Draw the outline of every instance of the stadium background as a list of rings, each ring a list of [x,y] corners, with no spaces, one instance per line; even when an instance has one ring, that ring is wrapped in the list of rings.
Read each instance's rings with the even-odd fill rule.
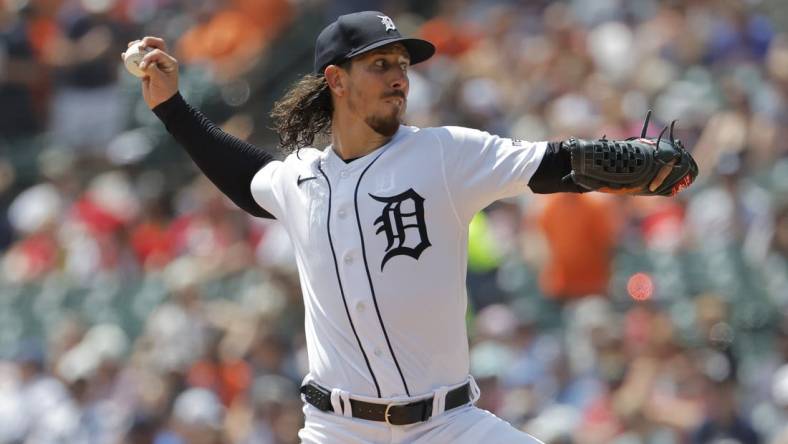
[[[292,81],[310,69],[315,33],[338,14],[361,9],[382,9],[394,18],[403,34],[417,34],[436,43],[439,56],[412,70],[408,122],[419,126],[460,124],[529,140],[558,139],[568,136],[621,138],[637,133],[647,108],[654,108],[653,134],[676,117],[679,135],[701,164],[699,183],[675,199],[584,195],[523,196],[493,205],[475,219],[471,231],[468,283],[472,308],[468,315],[473,371],[484,389],[479,404],[549,443],[788,443],[788,160],[785,139],[788,120],[788,11],[783,0],[406,1],[170,0],[1,0],[0,19],[0,443],[292,443],[303,420],[296,388],[306,368],[300,292],[287,238],[279,225],[243,215],[201,176],[142,101],[138,80],[125,73],[119,57],[127,42],[148,34],[164,37],[182,66],[181,89],[186,98],[229,132],[269,149],[276,145],[266,111]]]

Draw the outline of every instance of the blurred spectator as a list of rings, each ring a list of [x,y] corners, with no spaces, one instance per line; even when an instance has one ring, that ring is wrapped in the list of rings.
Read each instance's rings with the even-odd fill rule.
[[[125,107],[117,84],[118,56],[125,48],[122,42],[126,36],[121,23],[113,18],[111,14],[116,4],[115,0],[101,1],[81,0],[78,4],[71,3],[61,9],[59,19],[60,31],[47,48],[46,61],[52,66],[56,86],[51,104],[50,124],[53,137],[63,144],[92,151],[103,148],[122,129]]]
[[[705,355],[706,362],[701,362],[700,366],[706,370],[704,388],[706,414],[702,424],[692,435],[692,443],[723,442],[727,440],[744,444],[756,444],[762,441],[749,422],[744,417],[738,406],[735,373],[735,364],[722,354],[715,352],[710,352]]]
[[[467,279],[469,298],[476,309],[480,310],[488,305],[504,300],[505,296],[497,284],[498,271],[505,253],[504,240],[499,226],[495,227],[496,215],[500,216],[506,210],[500,210],[500,207],[496,207],[486,212],[480,212],[474,216],[470,224],[468,238],[468,271]]]
[[[296,443],[299,439],[291,432],[299,425],[301,413],[300,403],[293,398],[292,393],[297,390],[296,384],[289,380],[276,375],[264,375],[255,380],[251,393],[252,415],[248,430],[243,439],[238,441],[244,444],[283,443]]]
[[[540,283],[544,293],[559,300],[568,300],[592,294],[606,294],[610,277],[618,221],[615,220],[617,212],[614,202],[606,196],[562,193],[547,197],[538,219],[539,226],[543,232],[549,246],[549,258],[540,275]]]
[[[130,243],[138,262],[147,270],[159,270],[172,260],[175,254],[174,247],[174,239],[169,226],[169,220],[167,212],[164,208],[167,203],[160,201],[147,202],[147,207],[141,211],[139,219],[130,230]]]
[[[251,369],[248,363],[243,360],[243,345],[233,344],[232,332],[228,332],[223,337],[216,335],[205,348],[205,355],[193,364],[187,373],[187,381],[190,386],[207,388],[218,395],[220,400],[224,406],[229,407],[239,396],[247,391],[251,384]]]
[[[209,390],[198,388],[193,388],[185,391],[176,398],[173,408],[173,417],[170,430],[159,434],[154,440],[154,444],[221,444],[226,442],[221,431],[225,413],[216,396]]]
[[[695,240],[701,248],[712,249],[741,244],[754,260],[762,261],[767,251],[769,238],[762,235],[769,232],[768,226],[773,220],[770,198],[767,192],[747,179],[742,180],[743,165],[741,156],[730,154],[721,157],[718,166],[718,176],[721,183],[710,186],[694,196],[688,206],[688,223]]]
[[[153,355],[159,370],[164,371],[185,371],[192,362],[199,357],[205,346],[207,325],[205,320],[197,287],[195,281],[199,278],[196,274],[195,263],[182,258],[179,262],[173,263],[168,270],[172,277],[171,287],[173,291],[172,300],[159,306],[149,317],[146,332],[151,338]]]
[[[23,2],[4,2],[0,7],[0,101],[3,105],[0,109],[0,139],[9,139],[33,135],[42,128],[40,110],[36,109],[36,87],[40,85],[44,70],[42,66],[37,63],[32,42],[30,41],[31,31],[30,17],[33,13],[30,6]]]
[[[40,279],[57,268],[61,247],[57,237],[57,218],[62,211],[64,203],[59,190],[49,183],[41,183],[30,188],[19,194],[9,206],[8,213],[11,224],[17,233],[21,233],[26,236],[13,244],[4,258],[3,264],[4,274],[9,281],[26,281]]]
[[[249,70],[258,60],[272,40],[280,33],[289,22],[292,14],[290,2],[283,0],[269,0],[262,2],[251,0],[231,0],[226,7],[217,7],[209,2],[204,3],[205,10],[200,11],[197,24],[186,32],[178,42],[177,54],[185,63],[206,63],[219,79],[224,81],[236,78]],[[215,9],[208,7],[212,5]]]

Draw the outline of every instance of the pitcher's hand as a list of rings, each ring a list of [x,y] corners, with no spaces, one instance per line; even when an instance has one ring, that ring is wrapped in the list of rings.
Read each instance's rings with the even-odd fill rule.
[[[146,74],[142,79],[142,89],[143,97],[150,110],[175,95],[178,90],[178,61],[167,52],[167,46],[163,39],[146,35],[142,40],[143,46],[154,49],[144,56],[138,67]],[[131,46],[139,41],[134,41],[127,45]]]

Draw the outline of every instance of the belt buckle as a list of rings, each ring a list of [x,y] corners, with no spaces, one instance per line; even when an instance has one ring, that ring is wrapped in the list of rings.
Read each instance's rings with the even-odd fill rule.
[[[392,426],[396,426],[396,424],[392,424],[389,420],[390,414],[390,410],[392,407],[401,406],[405,406],[411,403],[409,402],[402,402],[398,403],[394,402],[393,403],[387,404],[384,414],[384,419],[385,423]]]

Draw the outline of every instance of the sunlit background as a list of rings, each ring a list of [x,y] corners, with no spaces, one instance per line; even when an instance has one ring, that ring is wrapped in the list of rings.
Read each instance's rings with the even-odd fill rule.
[[[536,196],[529,194],[495,204],[476,217],[470,231],[469,274],[471,369],[482,387],[480,405],[550,444],[788,443],[788,49],[788,4],[783,0],[366,1],[254,0],[0,0],[0,443],[206,443],[295,443],[303,420],[297,388],[307,369],[300,290],[289,241],[281,225],[247,216],[231,204],[197,170],[141,99],[139,80],[126,73],[119,59],[128,42],[149,34],[164,37],[181,66],[181,94],[225,130],[271,150],[277,146],[266,112],[289,84],[311,69],[315,35],[339,14],[362,9],[382,9],[394,19],[401,32],[433,40],[439,55],[411,71],[408,122],[417,126],[462,125],[529,140],[557,140],[570,136],[624,138],[638,133],[647,109],[654,109],[650,135],[678,118],[677,134],[697,159],[702,171],[696,184],[676,198],[632,198],[599,194]]]

